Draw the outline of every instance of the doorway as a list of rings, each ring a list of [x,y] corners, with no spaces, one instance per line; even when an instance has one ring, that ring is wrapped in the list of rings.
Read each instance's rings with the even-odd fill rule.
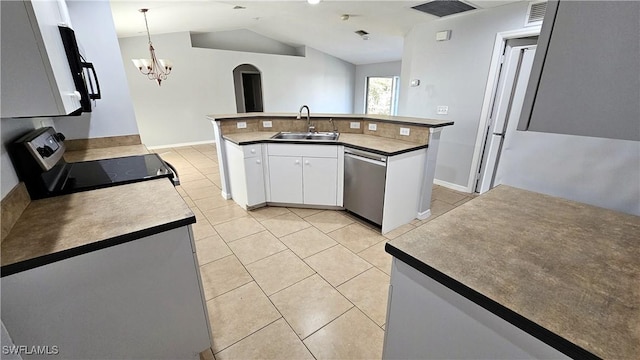
[[[236,67],[233,71],[234,87],[235,90],[237,113],[255,112],[263,112],[263,96],[261,77],[261,72],[254,66],[250,64],[243,64]]]
[[[482,152],[474,192],[479,193],[484,193],[500,183],[498,176],[500,162],[500,158],[505,142],[514,132],[519,118],[534,58],[537,41],[537,36],[531,37],[512,39],[506,41],[501,65],[499,70],[497,87],[492,96],[489,119],[485,133]]]

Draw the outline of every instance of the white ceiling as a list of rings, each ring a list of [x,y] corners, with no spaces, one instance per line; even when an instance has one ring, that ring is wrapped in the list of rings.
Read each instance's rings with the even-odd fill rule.
[[[404,36],[415,24],[437,20],[439,18],[410,8],[429,1],[406,1],[402,0],[386,1],[363,0],[357,1],[323,0],[318,5],[309,5],[306,0],[273,1],[267,0],[239,1],[217,1],[213,0],[183,1],[148,0],[144,1],[110,0],[118,38],[145,35],[144,17],[137,10],[144,7],[150,9],[147,15],[151,35],[184,31],[209,32],[246,29],[295,47],[306,45],[354,64],[365,64],[401,60]],[[502,1],[474,0],[466,2],[480,9],[484,9],[511,3],[518,0]],[[353,32],[361,29],[370,33],[370,40],[363,40]],[[342,14],[350,14],[348,21],[341,20]],[[233,6],[244,6],[243,10],[234,10]],[[480,10],[474,10],[467,13],[452,16],[463,16]]]

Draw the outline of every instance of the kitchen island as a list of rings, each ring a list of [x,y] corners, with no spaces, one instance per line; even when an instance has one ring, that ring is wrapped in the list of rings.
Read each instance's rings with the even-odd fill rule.
[[[382,233],[386,233],[415,219],[423,219],[430,216],[431,191],[441,130],[454,122],[405,117],[343,114],[313,114],[309,120],[299,118],[294,114],[249,113],[226,115],[208,115],[214,128],[221,180],[222,196],[235,201],[246,210],[262,206],[288,206],[333,209],[343,209],[343,200],[350,194],[345,194],[345,153],[351,150],[367,152],[384,157],[381,190],[376,190],[385,197],[376,203],[384,203],[380,217],[375,223],[379,225]],[[279,133],[308,131],[339,133],[338,139],[313,141],[273,138]]]
[[[394,256],[384,352],[384,358],[561,358],[565,356],[576,358],[636,359],[640,357],[640,223],[639,217],[501,185],[487,193],[389,242],[385,250]]]
[[[2,321],[16,345],[46,346],[50,358],[172,358],[197,358],[201,351],[211,346],[209,325],[195,251],[191,227],[196,217],[170,182],[163,178],[31,201],[2,240],[1,259]],[[143,145],[98,149],[68,153],[67,160],[76,159],[86,160],[122,155],[142,154],[148,152]],[[28,200],[23,184],[14,190],[24,192]]]

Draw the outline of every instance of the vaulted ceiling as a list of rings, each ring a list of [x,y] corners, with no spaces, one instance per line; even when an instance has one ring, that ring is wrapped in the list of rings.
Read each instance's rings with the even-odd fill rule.
[[[306,0],[275,1],[262,0],[246,1],[215,1],[211,0],[193,1],[165,1],[161,0],[145,1],[110,0],[116,29],[119,38],[145,35],[144,19],[137,9],[146,8],[150,9],[147,15],[151,34],[157,34],[186,31],[197,32],[211,32],[247,29],[291,46],[309,46],[354,64],[365,64],[401,60],[404,36],[415,24],[431,21],[438,21],[438,17],[412,9],[412,7],[429,1],[406,1],[402,0],[388,1],[352,1],[324,0],[316,5],[308,4]],[[515,1],[497,1],[477,0],[465,2],[479,8],[469,12],[451,16],[462,16],[485,9],[510,3]],[[369,33],[369,39],[365,40],[353,32],[363,30]],[[349,15],[347,20],[342,20],[344,14]]]

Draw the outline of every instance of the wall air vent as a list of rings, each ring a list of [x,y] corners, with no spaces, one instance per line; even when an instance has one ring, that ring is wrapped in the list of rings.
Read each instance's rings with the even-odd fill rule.
[[[547,5],[546,1],[533,2],[529,3],[526,17],[525,26],[534,26],[541,25],[545,15]]]
[[[476,9],[476,8],[463,2],[456,0],[435,0],[419,5],[412,7],[413,9],[433,15],[440,17],[448,16],[451,15]]]

